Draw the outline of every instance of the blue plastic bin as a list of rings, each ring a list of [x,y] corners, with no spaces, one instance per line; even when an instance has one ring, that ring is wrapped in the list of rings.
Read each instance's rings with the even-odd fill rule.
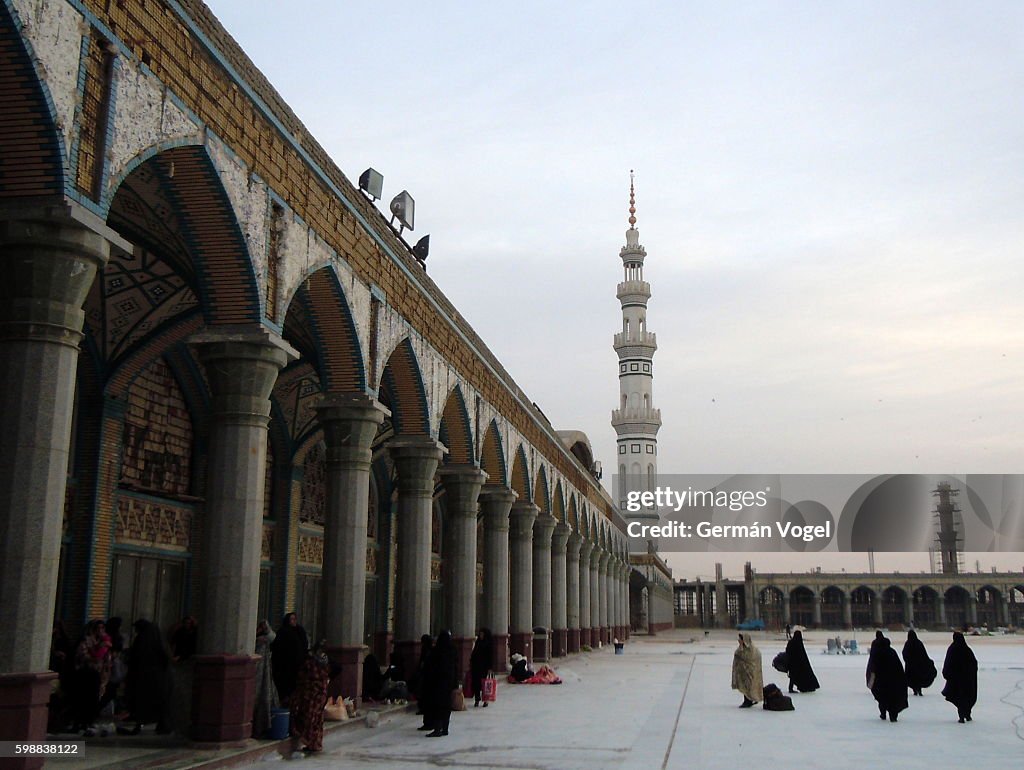
[[[283,740],[289,736],[290,720],[290,713],[288,709],[273,709],[271,713],[271,726],[269,734],[270,739],[275,740]]]

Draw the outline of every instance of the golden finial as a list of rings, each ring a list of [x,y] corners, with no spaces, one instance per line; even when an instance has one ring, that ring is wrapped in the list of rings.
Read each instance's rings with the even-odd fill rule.
[[[631,168],[630,175],[630,202],[629,211],[630,215],[628,221],[630,225],[630,229],[635,229],[636,220],[635,213],[636,212],[635,205],[634,180],[634,172]]]

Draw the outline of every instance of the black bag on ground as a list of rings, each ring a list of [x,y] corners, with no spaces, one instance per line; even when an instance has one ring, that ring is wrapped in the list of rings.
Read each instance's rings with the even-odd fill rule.
[[[792,700],[789,696],[783,694],[776,684],[770,683],[763,688],[763,709],[774,711],[791,711],[795,710]]]
[[[784,651],[776,655],[772,662],[773,668],[781,673],[788,673],[789,669],[788,654]]]

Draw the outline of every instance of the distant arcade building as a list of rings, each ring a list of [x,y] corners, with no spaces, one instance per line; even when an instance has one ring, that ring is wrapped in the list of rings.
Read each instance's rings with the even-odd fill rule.
[[[759,573],[747,563],[745,580],[691,581],[682,580],[674,582],[676,626],[701,628],[730,627],[744,619],[762,619],[768,628],[783,628],[787,623],[813,628],[843,629],[885,627],[891,628],[912,627],[940,630],[967,626],[1020,627],[1024,622],[1024,572],[958,573],[830,573],[818,571],[803,573]],[[724,594],[729,606],[724,614],[718,613],[717,606]]]

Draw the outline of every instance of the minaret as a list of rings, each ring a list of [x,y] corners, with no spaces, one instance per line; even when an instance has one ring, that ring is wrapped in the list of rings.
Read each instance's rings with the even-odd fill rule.
[[[617,433],[618,485],[620,509],[627,521],[640,520],[650,524],[658,521],[657,509],[629,512],[626,508],[627,493],[631,491],[654,491],[657,475],[657,434],[661,426],[660,410],[653,408],[653,356],[657,347],[655,334],[648,331],[646,318],[648,301],[651,295],[650,286],[643,278],[643,268],[646,251],[639,243],[639,233],[636,227],[635,192],[631,170],[629,218],[629,228],[626,232],[626,244],[620,251],[624,269],[624,279],[616,288],[622,311],[622,331],[614,335],[614,347],[619,359],[620,404],[612,413],[612,424]],[[631,552],[647,552],[649,545],[644,539],[631,539]]]

